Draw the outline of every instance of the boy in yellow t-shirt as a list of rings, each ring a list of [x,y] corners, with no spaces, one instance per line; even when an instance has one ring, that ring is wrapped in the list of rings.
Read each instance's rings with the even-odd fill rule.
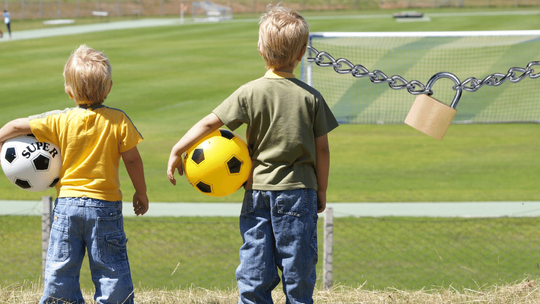
[[[316,279],[317,247],[317,213],[325,210],[329,168],[329,150],[327,134],[339,125],[319,92],[296,78],[293,72],[306,51],[309,29],[305,19],[295,11],[277,5],[262,16],[259,29],[258,49],[266,64],[267,71],[265,75],[242,86],[187,132],[172,149],[168,163],[167,174],[170,181],[175,184],[175,171],[183,175],[181,155],[191,146],[206,135],[224,125],[233,130],[245,123],[247,127],[247,142],[253,163],[252,174],[245,186],[245,193],[240,219],[240,231],[244,240],[240,251],[240,262],[236,274],[240,296],[239,303],[272,303],[271,291],[279,284],[278,269],[282,271],[283,290],[286,295],[286,303],[313,303],[312,296]]]
[[[108,59],[104,54],[82,44],[69,58],[64,69],[65,91],[78,107],[13,120],[0,129],[0,148],[5,141],[14,137],[32,133],[38,140],[53,143],[61,149],[62,167],[59,181],[56,186],[58,195],[55,204],[44,282],[44,293],[40,303],[84,303],[78,279],[82,262],[87,248],[92,277],[96,290],[94,297],[97,303],[134,303],[133,287],[126,247],[127,239],[123,227],[122,200],[118,172],[121,157],[135,189],[133,204],[135,215],[144,215],[148,209],[148,200],[142,160],[136,146],[143,139],[125,112],[102,105],[112,86],[112,70]]]

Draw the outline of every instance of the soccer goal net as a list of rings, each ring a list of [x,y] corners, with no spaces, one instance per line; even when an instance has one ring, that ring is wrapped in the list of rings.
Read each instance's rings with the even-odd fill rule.
[[[516,67],[525,68],[530,62],[540,60],[540,31],[500,31],[498,32],[425,32],[335,33],[327,32],[310,34],[309,44],[319,52],[328,52],[334,59],[345,58],[355,65],[360,64],[370,71],[379,70],[388,76],[399,75],[408,81],[417,80],[424,84],[434,75],[440,72],[448,72],[457,76],[461,82],[470,77],[482,80],[489,75],[496,73],[506,75],[510,68]],[[302,79],[320,91],[341,123],[378,124],[402,124],[416,97],[406,90],[394,90],[384,83],[372,83],[368,77],[358,78],[351,75],[336,73],[332,67],[321,67],[312,62],[308,62],[305,55],[302,66]],[[463,91],[453,123],[475,123],[540,122],[540,80],[527,78],[517,83],[506,81],[497,86],[484,85],[475,92]],[[454,81],[442,79],[435,82],[432,97],[449,104],[455,96]],[[536,70],[534,74],[540,73],[540,65],[535,65]]]
[[[232,9],[229,7],[207,1],[203,1],[199,2],[192,2],[192,8],[193,20],[196,22],[218,22],[224,20],[231,20],[233,17]]]

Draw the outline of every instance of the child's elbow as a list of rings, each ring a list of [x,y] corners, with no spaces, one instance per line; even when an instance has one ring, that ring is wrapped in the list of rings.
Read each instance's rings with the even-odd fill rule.
[[[136,147],[122,153],[122,158],[125,164],[133,164],[142,162],[142,159]]]
[[[317,150],[316,148],[317,154],[324,155],[329,155],[330,153],[329,145],[320,145],[322,146],[317,146]]]

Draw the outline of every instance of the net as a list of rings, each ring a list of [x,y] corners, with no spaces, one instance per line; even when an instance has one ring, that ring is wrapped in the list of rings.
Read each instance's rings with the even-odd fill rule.
[[[324,51],[336,58],[345,58],[355,64],[361,64],[370,71],[379,70],[389,76],[400,75],[409,81],[417,80],[424,84],[435,74],[441,72],[451,72],[463,81],[471,76],[481,80],[493,73],[506,74],[511,67],[525,68],[529,62],[540,60],[540,31],[499,31],[497,32],[438,32],[368,33],[311,33],[309,44],[319,51]],[[331,68],[318,67],[315,63],[308,63],[305,56],[302,67],[302,79],[321,92],[340,123],[377,124],[402,124],[416,97],[405,90],[394,90],[385,84],[374,84],[367,78],[356,78],[349,74],[338,74]],[[540,81],[527,78],[517,83],[505,82],[498,86],[489,86],[485,85],[475,92],[464,91],[457,107],[457,113],[452,123],[479,123],[540,122],[540,103],[538,99],[540,91]],[[441,79],[432,86],[433,97],[448,104],[452,101],[456,92],[451,88],[455,85],[450,79]]]
[[[229,7],[207,1],[201,1],[199,2],[193,2],[192,5],[193,16],[193,20],[197,22],[218,22],[224,20],[231,20],[233,17],[232,9]]]

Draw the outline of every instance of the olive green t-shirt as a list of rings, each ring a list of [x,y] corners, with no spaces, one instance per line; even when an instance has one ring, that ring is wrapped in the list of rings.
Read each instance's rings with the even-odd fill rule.
[[[317,189],[315,138],[325,135],[338,126],[337,121],[320,93],[310,86],[299,80],[292,74],[288,73],[268,71],[265,76],[243,85],[217,107],[213,111],[226,126],[233,131],[244,123],[248,125],[246,138],[253,164],[252,182],[248,181],[245,189],[268,190],[288,190],[304,188]]]

